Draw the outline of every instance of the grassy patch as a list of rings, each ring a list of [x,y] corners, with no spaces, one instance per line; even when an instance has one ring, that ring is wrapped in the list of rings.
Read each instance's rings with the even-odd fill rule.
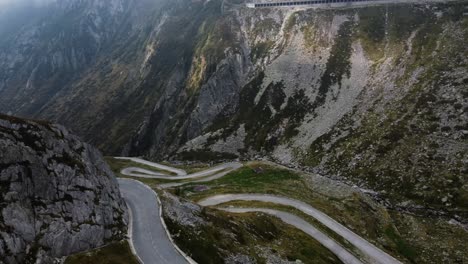
[[[301,184],[301,177],[298,175],[286,170],[279,170],[268,165],[257,163],[249,163],[248,165],[230,173],[223,177],[210,182],[204,183],[212,188],[205,192],[196,194],[192,199],[198,199],[220,193],[249,193],[247,192],[257,193],[288,194],[290,190],[297,188],[299,192],[305,188],[300,188]],[[195,184],[188,184],[185,186],[180,188],[180,194],[185,195],[191,193],[192,189]],[[254,171],[260,167],[263,171],[259,173]]]
[[[395,228],[387,227],[384,229],[387,235],[391,238],[393,243],[401,254],[407,258],[410,263],[468,263],[468,253],[465,246],[468,244],[468,236],[466,231],[459,226],[447,223],[447,221],[443,219],[432,218],[417,216],[395,212],[389,212]]]
[[[97,263],[104,264],[137,264],[139,263],[136,257],[132,253],[129,245],[127,241],[123,241],[114,243],[99,249],[93,250],[88,252],[75,254],[70,256],[65,260],[65,264],[93,264]]]
[[[408,259],[412,262],[413,262],[417,254],[416,253],[415,249],[410,245],[397,233],[396,229],[392,226],[388,226],[384,231],[388,238],[389,237],[394,242],[399,253],[406,257]]]
[[[255,45],[252,49],[251,58],[254,63],[255,63],[259,60],[267,56],[274,45],[274,42],[272,41],[264,41],[266,42],[261,42]]]
[[[338,35],[335,42],[332,46],[330,56],[326,64],[326,70],[322,76],[318,94],[312,107],[312,109],[316,109],[324,104],[329,90],[333,85],[337,84],[341,87],[342,78],[346,75],[349,79],[351,67],[350,59],[352,51],[352,45],[354,30],[354,22],[350,21],[345,21],[340,27],[338,31]]]
[[[184,170],[188,173],[186,174],[190,174],[206,170],[210,168],[211,167],[209,164],[205,163],[201,163],[185,164],[173,164],[169,162],[165,161],[163,161],[158,163],[172,167]]]
[[[217,152],[202,150],[192,150],[188,151],[185,151],[177,154],[177,158],[188,161],[199,161],[203,162],[214,161],[226,160],[230,160],[238,158],[238,156],[234,154],[222,152]]]

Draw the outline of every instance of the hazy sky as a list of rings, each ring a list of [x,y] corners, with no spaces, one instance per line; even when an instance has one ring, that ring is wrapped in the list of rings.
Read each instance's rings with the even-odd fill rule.
[[[26,4],[37,5],[52,2],[56,0],[0,0],[0,7],[2,7],[14,5],[19,5]]]

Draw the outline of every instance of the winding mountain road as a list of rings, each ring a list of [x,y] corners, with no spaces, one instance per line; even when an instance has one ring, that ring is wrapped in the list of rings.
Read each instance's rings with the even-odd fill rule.
[[[324,213],[305,203],[300,201],[288,198],[270,195],[258,194],[225,194],[223,195],[216,195],[199,201],[199,204],[203,206],[213,206],[232,201],[256,201],[273,203],[293,207],[313,217],[321,223],[333,231],[347,240],[371,259],[373,263],[391,264],[400,263],[399,261],[367,241],[339,223]],[[295,220],[288,218],[288,219],[295,227],[303,226],[303,223],[298,222]],[[338,255],[339,252],[333,252]],[[241,212],[244,209],[240,208]]]
[[[117,159],[129,160],[135,162],[140,163],[157,168],[163,170],[172,172],[177,174],[176,176],[168,175],[161,172],[156,172],[149,170],[141,168],[135,167],[128,167],[121,170],[121,174],[128,176],[144,178],[162,179],[169,180],[174,180],[195,179],[210,176],[209,178],[201,180],[199,181],[210,181],[214,179],[222,177],[231,171],[236,169],[242,167],[242,164],[238,162],[234,162],[226,163],[210,168],[206,170],[190,174],[188,174],[183,170],[174,168],[164,165],[152,162],[147,161],[137,158],[130,158],[118,157]],[[215,173],[219,172],[221,171],[225,172],[213,175]]]
[[[136,163],[138,163],[153,167],[159,169],[171,172],[176,174],[179,176],[187,175],[187,174],[184,170],[175,168],[161,164],[148,161],[143,159],[131,157],[115,157],[116,159],[132,161]],[[159,173],[157,172],[156,174],[164,175],[165,174]],[[139,177],[141,177],[139,175],[134,175]],[[125,169],[126,172],[128,168]],[[131,175],[127,175],[130,176],[135,176]],[[129,168],[133,168],[135,167],[131,167]],[[126,173],[121,172],[124,174]]]
[[[214,169],[208,170],[211,174],[214,173],[213,175],[207,176],[205,176],[210,174],[205,174],[207,173],[201,174],[201,173],[196,177],[191,177],[194,178],[200,178],[202,179],[198,179],[187,182],[172,183],[168,183],[159,185],[159,187],[164,188],[170,188],[179,186],[183,185],[187,183],[197,183],[206,182],[221,178],[223,177],[232,171],[237,169],[243,166],[241,163],[228,163],[220,165],[219,165],[217,169],[213,168]],[[221,168],[223,169],[218,169]]]
[[[279,218],[284,222],[293,226],[299,229],[315,239],[320,243],[327,248],[339,258],[343,263],[348,264],[362,264],[362,262],[348,251],[328,236],[317,229],[309,223],[302,219],[292,214],[276,210],[271,209],[259,208],[217,208],[222,210],[234,213],[260,212],[272,215]]]
[[[131,217],[129,235],[132,248],[134,252],[142,263],[147,264],[163,264],[196,263],[182,252],[173,242],[169,234],[161,215],[161,211],[159,199],[156,193],[148,186],[137,180],[118,178],[121,193],[129,208]],[[131,161],[159,169],[177,174],[172,176],[160,172],[137,167],[126,167],[121,170],[122,174],[130,177],[143,178],[166,179],[170,180],[195,179],[190,182],[207,181],[222,177],[233,170],[242,167],[242,164],[235,162],[227,163],[199,172],[188,174],[183,170],[152,162],[137,158],[115,157],[118,159]],[[182,183],[166,184],[159,187],[172,187],[188,183],[183,181]]]
[[[143,263],[196,263],[186,256],[173,242],[161,217],[160,204],[156,193],[148,186],[138,181],[130,179],[119,179],[120,188],[123,196],[127,203],[132,217],[130,234],[132,246],[135,252]],[[370,263],[395,264],[400,262],[391,256],[365,240],[327,215],[304,202],[284,197],[262,194],[224,194],[206,198],[198,202],[203,206],[215,206],[232,201],[256,201],[273,203],[293,207],[314,218],[333,231],[347,240],[363,253]],[[154,171],[137,167],[128,167],[121,170],[122,174],[132,177],[173,180],[194,179],[191,181],[160,184],[159,188],[169,188],[195,182],[205,182],[220,178],[238,168],[242,167],[242,163],[234,162],[222,164],[200,172],[188,174],[183,170],[137,158],[118,157],[118,159],[127,160],[153,167],[160,170],[172,172],[177,175],[167,175],[160,171]],[[277,210],[262,208],[230,208],[217,208],[234,213],[260,212],[272,215],[301,230],[315,239],[327,248],[346,264],[358,264],[362,262],[346,249],[310,224],[297,216]]]
[[[131,216],[131,227],[129,231],[132,247],[142,263],[148,264],[152,263],[165,264],[188,264],[187,260],[178,252],[165,230],[164,225],[160,217],[160,206],[155,192],[146,185],[138,181],[129,179],[118,179],[121,193],[129,208]]]

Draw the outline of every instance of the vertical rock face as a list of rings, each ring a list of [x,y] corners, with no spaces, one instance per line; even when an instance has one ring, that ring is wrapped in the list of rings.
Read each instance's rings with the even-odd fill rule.
[[[87,250],[100,246],[107,242],[124,238],[127,220],[126,207],[120,195],[117,181],[98,151],[70,133],[63,127],[47,123],[19,119],[0,115],[0,263],[31,263],[38,261],[51,262],[53,258],[68,255],[75,252]]]

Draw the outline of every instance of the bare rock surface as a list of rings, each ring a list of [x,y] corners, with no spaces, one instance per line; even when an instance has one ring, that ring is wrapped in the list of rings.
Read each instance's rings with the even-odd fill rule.
[[[0,263],[50,263],[54,259],[73,253],[92,249],[114,240],[119,240],[124,237],[127,220],[126,207],[119,191],[116,179],[103,159],[100,152],[67,131],[64,127],[44,122],[24,120],[0,115]]]
[[[178,197],[166,192],[164,192],[162,197],[164,214],[172,221],[176,222],[183,226],[190,226],[192,227],[198,225],[205,224],[203,220],[199,215],[201,213],[202,207],[196,204],[186,201],[179,199]]]

